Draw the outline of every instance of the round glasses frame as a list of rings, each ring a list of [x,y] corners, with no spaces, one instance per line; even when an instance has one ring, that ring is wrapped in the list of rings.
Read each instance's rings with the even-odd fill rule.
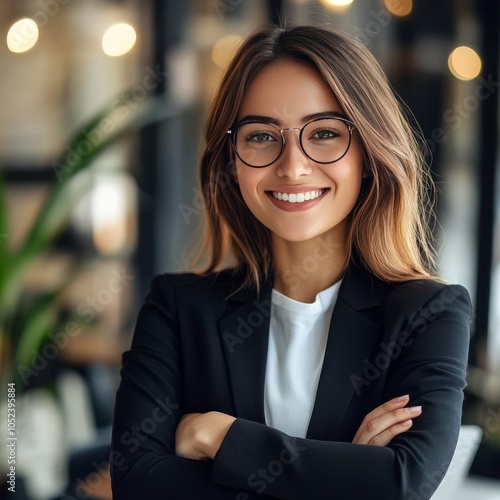
[[[270,123],[262,122],[258,120],[251,120],[240,123],[231,129],[227,130],[227,134],[231,135],[231,143],[239,159],[246,165],[253,168],[263,168],[271,165],[277,161],[283,152],[286,144],[284,132],[294,130],[299,131],[299,144],[302,151],[306,157],[318,164],[332,164],[342,159],[347,153],[349,151],[352,140],[352,132],[357,127],[355,123],[345,118],[336,116],[323,116],[325,117],[316,118],[305,123],[301,128],[295,127],[281,129],[275,125]],[[326,119],[333,119],[346,123],[349,133],[349,141],[345,151],[340,157],[330,161],[319,161],[310,156],[304,148],[302,140],[304,129],[312,123]],[[236,143],[237,131],[243,126],[252,123],[261,123],[274,128],[280,133],[281,139],[281,147],[279,152],[275,159],[267,164],[256,166],[249,163],[242,158],[238,152]]]

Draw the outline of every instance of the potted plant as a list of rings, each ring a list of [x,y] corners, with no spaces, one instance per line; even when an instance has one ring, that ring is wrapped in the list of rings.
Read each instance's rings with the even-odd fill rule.
[[[108,148],[127,133],[174,115],[176,111],[163,96],[135,99],[133,91],[127,91],[115,99],[84,126],[71,140],[58,161],[54,163],[54,179],[50,187],[49,195],[23,241],[17,248],[8,248],[7,208],[5,198],[5,184],[0,177],[0,377],[2,384],[0,391],[0,418],[2,428],[8,430],[8,443],[1,455],[8,454],[2,459],[0,487],[9,485],[12,479],[8,474],[14,472],[14,486],[16,474],[22,475],[22,469],[17,468],[17,433],[20,415],[19,408],[22,404],[24,381],[32,367],[33,353],[41,353],[48,340],[58,343],[50,334],[74,328],[75,322],[66,320],[61,330],[58,300],[64,289],[75,275],[81,259],[78,255],[72,256],[74,271],[62,277],[58,285],[33,297],[28,297],[24,289],[26,276],[33,262],[48,250],[68,222],[72,211],[91,185],[85,182],[87,172],[98,155]]]

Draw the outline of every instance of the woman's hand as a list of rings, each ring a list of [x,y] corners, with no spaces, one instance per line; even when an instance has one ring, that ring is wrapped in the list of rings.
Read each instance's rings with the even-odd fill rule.
[[[356,444],[362,444],[378,446],[387,446],[395,436],[406,431],[411,427],[413,423],[412,419],[419,416],[422,412],[422,406],[404,408],[409,403],[409,396],[405,395],[394,399],[381,405],[368,414],[364,419],[359,428],[352,442]]]
[[[195,413],[185,414],[181,419],[177,427],[175,438],[175,452],[177,456],[190,459],[198,460],[213,459],[218,451],[230,427],[236,418],[223,413],[213,411],[205,413]]]

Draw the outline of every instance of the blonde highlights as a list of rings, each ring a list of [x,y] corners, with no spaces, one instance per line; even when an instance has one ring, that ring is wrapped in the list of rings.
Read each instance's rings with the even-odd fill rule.
[[[243,97],[252,79],[267,65],[280,60],[292,60],[308,64],[317,70],[331,89],[347,117],[356,123],[363,154],[365,174],[364,186],[351,216],[348,246],[366,268],[383,281],[397,281],[433,277],[434,259],[428,222],[432,204],[429,194],[432,184],[414,132],[405,117],[401,105],[396,98],[382,69],[371,54],[362,44],[328,28],[312,26],[298,26],[290,29],[274,27],[259,31],[245,41],[225,72],[207,119],[205,135],[206,146],[200,164],[200,179],[205,205],[205,234],[203,252],[209,256],[204,269],[206,273],[220,270],[231,258],[231,265],[245,272],[246,280],[244,284],[258,287],[272,273],[272,253],[270,233],[251,213],[243,200],[234,176],[234,157],[227,132],[235,123]]]

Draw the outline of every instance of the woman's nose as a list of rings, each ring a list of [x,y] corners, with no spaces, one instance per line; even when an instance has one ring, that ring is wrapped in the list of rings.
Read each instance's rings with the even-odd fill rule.
[[[276,162],[276,174],[280,177],[284,177],[293,180],[297,179],[305,175],[309,175],[312,170],[311,160],[304,153],[300,145],[299,135],[297,129],[288,129],[284,131],[284,149],[281,155]]]

